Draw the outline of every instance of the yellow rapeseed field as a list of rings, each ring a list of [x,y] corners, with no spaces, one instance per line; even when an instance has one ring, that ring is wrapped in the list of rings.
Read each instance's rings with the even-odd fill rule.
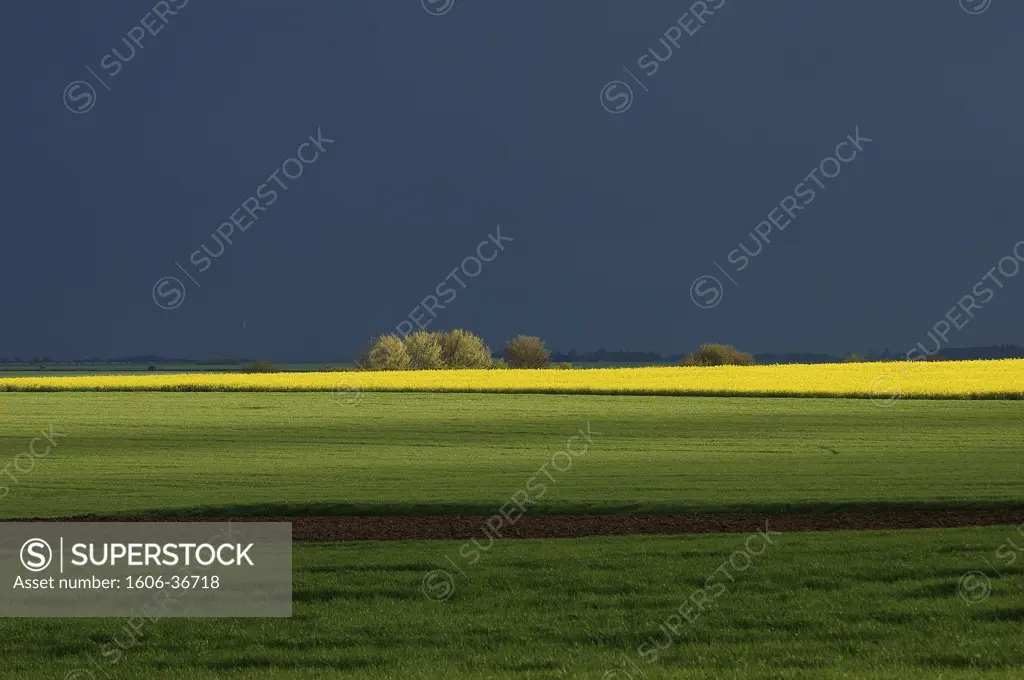
[[[284,372],[268,374],[221,373],[187,373],[0,378],[0,391],[321,391],[325,392],[382,391],[629,394],[751,396],[816,396],[873,398],[883,403],[896,398],[977,398],[1024,399],[1024,359],[984,361],[863,363],[737,367],[669,367],[520,370],[458,370],[374,372]]]

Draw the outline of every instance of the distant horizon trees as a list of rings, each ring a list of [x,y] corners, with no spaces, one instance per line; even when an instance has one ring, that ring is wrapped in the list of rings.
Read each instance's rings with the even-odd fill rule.
[[[22,356],[0,357],[0,365],[38,366],[43,365],[87,365],[121,364],[160,365],[175,364],[216,367],[221,366],[236,366],[240,368],[254,359],[244,356],[236,357],[220,355],[205,359],[177,358],[147,354],[124,357],[106,358],[95,356],[85,358],[53,359],[49,356],[33,356],[27,361]],[[565,368],[567,364],[607,363],[611,364],[658,365],[677,365],[689,354],[684,352],[665,354],[650,351],[608,350],[604,348],[585,352],[572,348],[567,351],[550,350],[551,367]],[[870,350],[864,354],[848,350],[837,354],[801,352],[768,352],[751,354],[758,364],[819,363],[905,361],[905,355],[891,352],[887,348],[881,352]],[[927,358],[931,361],[952,361],[1024,358],[1024,347],[1011,343],[985,346],[947,347],[939,354]],[[503,349],[501,353],[492,356],[492,367],[509,367],[507,352]],[[318,363],[314,358],[294,361],[280,361],[280,363]],[[437,365],[429,356],[419,360],[423,366]],[[429,341],[422,351],[431,352]],[[352,363],[346,359],[340,363]],[[434,334],[424,332],[427,337]]]
[[[749,366],[756,364],[754,357],[749,353],[741,351],[730,345],[713,343],[703,345],[696,351],[687,355],[681,360],[680,365],[685,366],[699,366],[703,367],[728,365]]]

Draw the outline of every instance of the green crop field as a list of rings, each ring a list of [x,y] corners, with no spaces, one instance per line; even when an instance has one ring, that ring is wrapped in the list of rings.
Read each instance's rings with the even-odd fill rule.
[[[770,545],[751,533],[496,541],[472,564],[461,558],[462,542],[420,541],[299,544],[295,547],[294,616],[290,619],[148,619],[133,633],[124,619],[0,619],[0,677],[88,679],[339,678],[766,678],[1018,678],[1024,671],[1020,627],[1024,619],[1024,526],[771,534]],[[1023,403],[1019,401],[904,401],[885,409],[868,400],[398,393],[366,393],[354,401],[327,393],[69,393],[0,394],[0,518],[94,515],[480,515],[481,523],[546,469],[545,490],[529,514],[679,513],[745,509],[773,513],[874,509],[1020,508],[1024,496]],[[23,456],[35,437],[37,458]]]
[[[423,596],[423,575],[445,565],[445,556],[457,556],[458,542],[365,543],[304,546],[295,550],[295,613],[292,619],[260,620],[158,619],[144,621],[133,634],[125,619],[0,621],[0,654],[9,677],[27,680],[62,678],[124,678],[210,680],[217,678],[499,678],[780,678],[846,679],[1019,678],[1024,659],[1019,629],[1024,619],[1024,568],[1001,568],[1001,577],[986,566],[1004,543],[1018,535],[1010,526],[976,529],[771,535],[753,544],[744,536],[632,537],[499,542],[463,575],[454,572],[454,591],[443,602]],[[692,605],[693,594],[714,578],[704,610]],[[732,557],[749,548],[748,562]]]
[[[681,398],[521,395],[367,394],[357,404],[338,403],[330,394],[13,393],[0,398],[0,448],[11,462],[44,427],[63,434],[50,454],[35,461],[32,470],[6,481],[10,493],[0,503],[0,517],[27,517],[182,511],[251,514],[442,513],[491,514],[547,463],[546,491],[532,513],[718,510],[744,508],[772,511],[883,506],[945,507],[1015,505],[1024,495],[1024,453],[1020,448],[1024,402],[908,401],[886,410],[864,400]],[[568,446],[582,452],[588,421],[592,434],[585,455],[551,459]]]

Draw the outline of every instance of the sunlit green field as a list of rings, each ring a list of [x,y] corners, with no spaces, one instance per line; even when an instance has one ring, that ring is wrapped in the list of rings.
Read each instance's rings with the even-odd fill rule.
[[[134,634],[124,619],[78,620],[0,620],[0,676],[20,679],[87,678],[205,679],[224,678],[644,678],[803,678],[816,680],[846,678],[1020,678],[1024,672],[1024,649],[1019,632],[1024,621],[1024,569],[995,557],[1000,546],[1019,534],[1011,526],[974,529],[774,535],[750,542],[744,534],[498,542],[473,565],[460,561],[457,542],[364,543],[303,546],[295,550],[295,616],[291,619],[256,620],[164,619],[144,622]],[[426,598],[423,578],[434,569],[447,569],[454,577],[454,592],[443,602]],[[691,604],[699,587],[713,593],[703,611]],[[748,549],[746,560],[729,557]],[[690,621],[678,617],[682,605]]]
[[[0,517],[22,517],[155,512],[312,513],[441,513],[492,514],[546,464],[545,492],[531,513],[717,510],[743,508],[777,511],[799,508],[1013,505],[1024,499],[1023,401],[905,401],[885,409],[868,400],[681,398],[579,395],[421,394],[368,393],[361,395],[262,393],[12,393],[0,395],[0,467],[10,464]],[[50,423],[61,436],[46,456],[15,460]],[[569,447],[578,455],[557,457]],[[580,437],[589,425],[591,442]]]
[[[144,622],[134,633],[125,619],[0,619],[0,678],[130,679],[299,678],[744,678],[1019,678],[1024,672],[1020,628],[1024,620],[1024,526],[940,530],[771,534],[771,544],[744,534],[498,541],[470,564],[455,541],[296,545],[294,615],[291,619],[165,619]],[[492,514],[544,468],[546,491],[529,513],[675,512],[746,509],[776,512],[852,508],[1021,507],[1024,489],[1020,438],[1024,401],[902,401],[882,409],[870,400],[396,393],[10,393],[0,395],[0,517],[173,513],[310,514]]]

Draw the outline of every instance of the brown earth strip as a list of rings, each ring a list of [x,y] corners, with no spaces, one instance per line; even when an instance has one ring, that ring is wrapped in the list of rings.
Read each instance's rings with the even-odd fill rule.
[[[90,516],[11,521],[101,521],[292,522],[293,539],[298,542],[322,542],[368,540],[458,540],[491,535],[502,538],[567,538],[656,534],[747,533],[769,526],[772,530],[784,532],[937,528],[1024,524],[1024,508],[994,510],[896,511],[772,514],[748,513],[729,513],[670,515],[541,515],[513,517],[514,523],[492,521],[498,531],[488,529],[485,516],[334,516],[160,517],[146,516],[128,517]]]

